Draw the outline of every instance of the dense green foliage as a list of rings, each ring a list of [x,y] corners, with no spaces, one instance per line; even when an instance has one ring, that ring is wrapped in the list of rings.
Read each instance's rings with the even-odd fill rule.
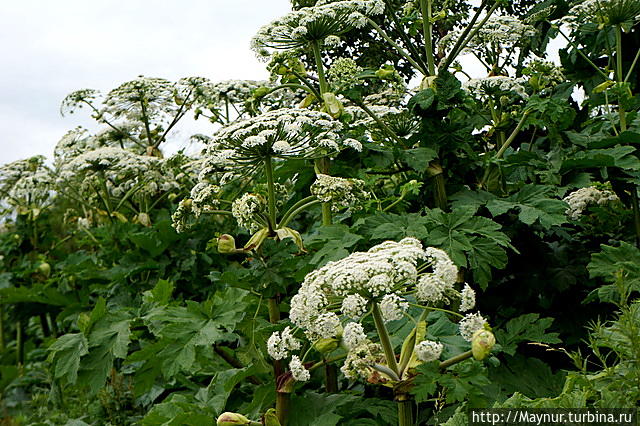
[[[7,425],[209,425],[225,412],[241,413],[247,424],[329,425],[464,424],[467,407],[636,407],[640,374],[640,251],[638,75],[640,2],[634,0],[515,2],[484,0],[479,5],[445,0],[385,0],[293,1],[294,13],[260,29],[252,47],[267,60],[272,81],[228,81],[215,84],[197,76],[173,82],[141,76],[103,95],[88,89],[71,93],[63,102],[63,113],[86,110],[104,129],[95,135],[75,128],[58,143],[52,163],[40,156],[0,166],[0,419]],[[344,362],[364,347],[349,342],[345,308],[332,271],[350,267],[350,254],[388,245],[400,241],[399,251],[425,247],[441,249],[457,273],[438,299],[421,296],[421,277],[438,275],[436,260],[413,265],[414,278],[394,278],[391,300],[365,286],[356,293],[365,300],[358,320],[371,340],[360,365],[350,370]],[[204,148],[199,157],[162,156],[176,123],[190,115],[211,122],[211,134],[193,136]],[[297,300],[315,277],[333,276],[318,289],[335,307],[305,324]],[[483,321],[465,337],[465,293],[473,287]],[[282,357],[274,356],[273,337],[291,332],[296,338]],[[554,37],[567,42],[556,65],[545,60],[547,46]],[[336,312],[345,314],[326,336],[312,328]],[[439,348],[432,358],[419,352],[431,344]],[[471,58],[478,64],[473,71],[459,62]]]

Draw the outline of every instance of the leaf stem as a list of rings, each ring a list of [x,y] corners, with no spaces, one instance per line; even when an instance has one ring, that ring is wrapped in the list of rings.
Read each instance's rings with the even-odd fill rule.
[[[399,371],[395,355],[386,326],[385,326],[378,303],[377,302],[373,304],[372,312],[374,321],[385,355],[386,360],[389,368],[399,377]]]

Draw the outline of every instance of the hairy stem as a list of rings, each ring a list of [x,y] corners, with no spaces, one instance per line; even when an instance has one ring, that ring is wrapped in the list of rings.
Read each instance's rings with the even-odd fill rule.
[[[378,303],[374,303],[372,312],[374,321],[380,340],[380,342],[383,348],[388,366],[398,377],[399,375],[399,371],[395,355],[386,326],[385,326]]]
[[[618,24],[615,28],[616,44],[616,67],[618,83],[619,82],[623,83],[624,79],[622,60],[622,32],[621,28]],[[620,126],[621,133],[622,132],[626,131],[627,127],[626,122],[626,113],[624,108],[619,98],[618,103]]]
[[[442,369],[444,369],[461,362],[472,357],[472,351],[468,351],[453,357],[441,362],[438,366]]]
[[[320,87],[320,95],[322,95],[328,91],[328,85],[325,77],[324,66],[322,62],[322,58],[320,49],[318,41],[312,41],[311,45],[313,52],[316,65],[316,69],[318,76]]]
[[[432,30],[432,7],[431,0],[420,0],[421,11],[423,23],[423,33],[425,46],[425,50],[429,75],[435,75],[435,69],[433,49]]]
[[[408,395],[404,394],[396,396],[396,400],[398,411],[398,426],[414,426],[413,415],[413,402]]]
[[[268,209],[269,221],[268,226],[271,233],[274,230],[276,225],[276,210],[275,189],[273,173],[273,165],[271,157],[268,157],[264,160],[265,164],[265,172],[267,181],[268,199]]]

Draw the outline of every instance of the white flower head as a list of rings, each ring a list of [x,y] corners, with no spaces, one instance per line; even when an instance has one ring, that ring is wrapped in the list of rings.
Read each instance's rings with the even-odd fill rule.
[[[347,349],[351,350],[355,348],[367,340],[367,336],[361,323],[355,322],[349,322],[344,328],[342,339]]]
[[[382,297],[380,304],[380,308],[382,315],[384,321],[393,321],[401,319],[403,317],[403,313],[407,310],[409,305],[407,301],[396,294],[388,294]]]
[[[426,340],[419,343],[415,346],[415,352],[418,359],[424,362],[430,362],[439,359],[441,355],[443,350],[443,346],[441,343],[433,341]]]
[[[281,333],[275,332],[270,336],[267,342],[267,351],[272,358],[278,360],[288,357],[289,351],[299,350],[301,346],[300,342],[294,337],[288,325]]]
[[[323,202],[331,202],[333,211],[338,211],[342,208],[356,208],[364,201],[369,198],[368,192],[364,191],[364,181],[357,179],[348,179],[321,174],[318,174],[315,182],[311,185],[310,192]]]
[[[462,312],[468,311],[474,308],[476,301],[476,295],[474,291],[466,282],[461,293],[461,301],[459,310]]]
[[[350,294],[345,297],[342,302],[341,310],[344,315],[353,319],[357,319],[366,313],[367,307],[367,299],[358,294]]]
[[[297,355],[293,355],[289,364],[289,367],[293,377],[295,380],[304,382],[310,380],[310,372],[306,369]]]
[[[601,190],[594,187],[585,187],[572,192],[563,199],[569,206],[565,213],[572,219],[575,220],[579,219],[590,204],[602,205],[611,202],[620,200],[613,191],[605,189]]]
[[[484,329],[487,322],[481,315],[480,313],[469,313],[460,321],[458,325],[459,329],[461,335],[466,341],[471,342],[473,335],[476,331]]]

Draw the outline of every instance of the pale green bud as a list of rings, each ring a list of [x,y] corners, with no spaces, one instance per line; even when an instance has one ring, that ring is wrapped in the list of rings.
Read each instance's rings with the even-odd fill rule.
[[[479,361],[484,359],[488,356],[496,342],[495,338],[492,332],[484,329],[480,329],[473,334],[472,339],[472,353],[474,358]]]
[[[223,234],[218,238],[218,242],[217,249],[219,253],[228,254],[232,254],[237,252],[234,237],[228,234]]]
[[[242,415],[238,413],[229,412],[225,412],[220,415],[217,419],[217,426],[227,426],[248,425],[251,423],[249,419]]]

